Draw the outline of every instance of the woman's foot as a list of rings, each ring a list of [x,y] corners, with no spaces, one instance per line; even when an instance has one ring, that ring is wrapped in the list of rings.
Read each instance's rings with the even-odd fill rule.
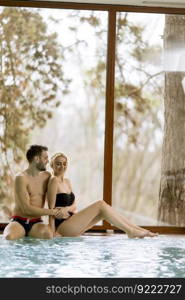
[[[153,237],[158,236],[158,233],[155,233],[145,229],[142,229],[142,230],[146,235],[148,237]]]
[[[145,230],[140,229],[142,230],[138,229],[134,229],[132,228],[127,234],[129,238],[140,238],[149,237],[153,237],[159,235],[156,233],[154,233],[148,230],[143,229]]]
[[[158,233],[154,233],[149,230],[143,228],[139,226],[132,224],[130,224],[130,228],[131,226],[133,230],[139,230],[145,233],[147,237],[148,236],[151,237],[158,236]]]

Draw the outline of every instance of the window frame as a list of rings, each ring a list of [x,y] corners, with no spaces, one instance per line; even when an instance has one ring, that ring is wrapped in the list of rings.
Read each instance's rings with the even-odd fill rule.
[[[92,4],[68,2],[39,1],[28,1],[22,0],[16,1],[4,0],[0,2],[0,6],[19,7],[51,8],[81,10],[87,10],[108,11],[107,55],[106,76],[106,92],[105,115],[105,128],[104,151],[104,169],[103,198],[108,204],[112,205],[112,178],[113,156],[113,144],[114,122],[114,93],[115,71],[115,61],[116,39],[116,18],[117,12],[130,12],[147,13],[170,14],[185,14],[185,8],[158,7],[140,6],[126,5]],[[185,227],[157,226],[143,226],[144,228],[156,231],[156,230],[160,233],[185,234]],[[115,232],[119,232],[119,230],[105,221],[103,221],[103,225],[97,225],[92,228],[91,231],[97,231],[114,230]],[[0,230],[6,225],[2,223],[0,225]]]

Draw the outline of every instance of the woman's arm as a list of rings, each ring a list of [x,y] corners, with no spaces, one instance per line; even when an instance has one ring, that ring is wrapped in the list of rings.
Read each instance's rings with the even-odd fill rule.
[[[58,188],[58,183],[56,177],[53,177],[49,180],[47,192],[48,205],[50,209],[54,209],[56,204],[56,196]],[[62,218],[68,218],[69,216],[67,207],[60,207],[62,208],[57,207],[57,209],[60,209],[60,212],[58,212],[57,217],[57,218],[61,219]],[[54,235],[55,235],[55,218],[51,216],[50,218],[49,216],[49,225]]]
[[[74,203],[70,206],[68,206],[68,211],[73,213],[77,213],[77,208],[76,201],[74,201]],[[66,181],[68,185],[70,190],[72,191],[72,187],[71,183],[69,179],[66,179]]]

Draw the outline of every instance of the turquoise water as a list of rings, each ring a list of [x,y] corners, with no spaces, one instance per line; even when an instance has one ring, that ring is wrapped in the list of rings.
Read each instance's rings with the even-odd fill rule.
[[[128,239],[126,235],[118,234],[106,236],[85,236],[74,238],[55,238],[52,240],[45,240],[30,238],[26,238],[16,241],[7,241],[0,237],[0,277],[24,277],[28,278],[31,277],[36,278],[41,277],[45,278],[59,277],[57,278],[70,277],[105,277],[140,278],[144,277],[161,278],[166,278],[185,277],[185,237],[178,235],[174,236],[160,235],[154,238],[134,239]]]

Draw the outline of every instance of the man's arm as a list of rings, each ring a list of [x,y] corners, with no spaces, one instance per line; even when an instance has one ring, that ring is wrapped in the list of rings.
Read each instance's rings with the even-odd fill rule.
[[[20,175],[16,177],[15,182],[15,192],[18,198],[19,204],[23,214],[25,215],[32,216],[38,216],[38,217],[46,215],[56,216],[58,210],[54,209],[50,209],[35,207],[37,206],[30,205],[30,199],[26,186],[25,178],[22,176]]]

